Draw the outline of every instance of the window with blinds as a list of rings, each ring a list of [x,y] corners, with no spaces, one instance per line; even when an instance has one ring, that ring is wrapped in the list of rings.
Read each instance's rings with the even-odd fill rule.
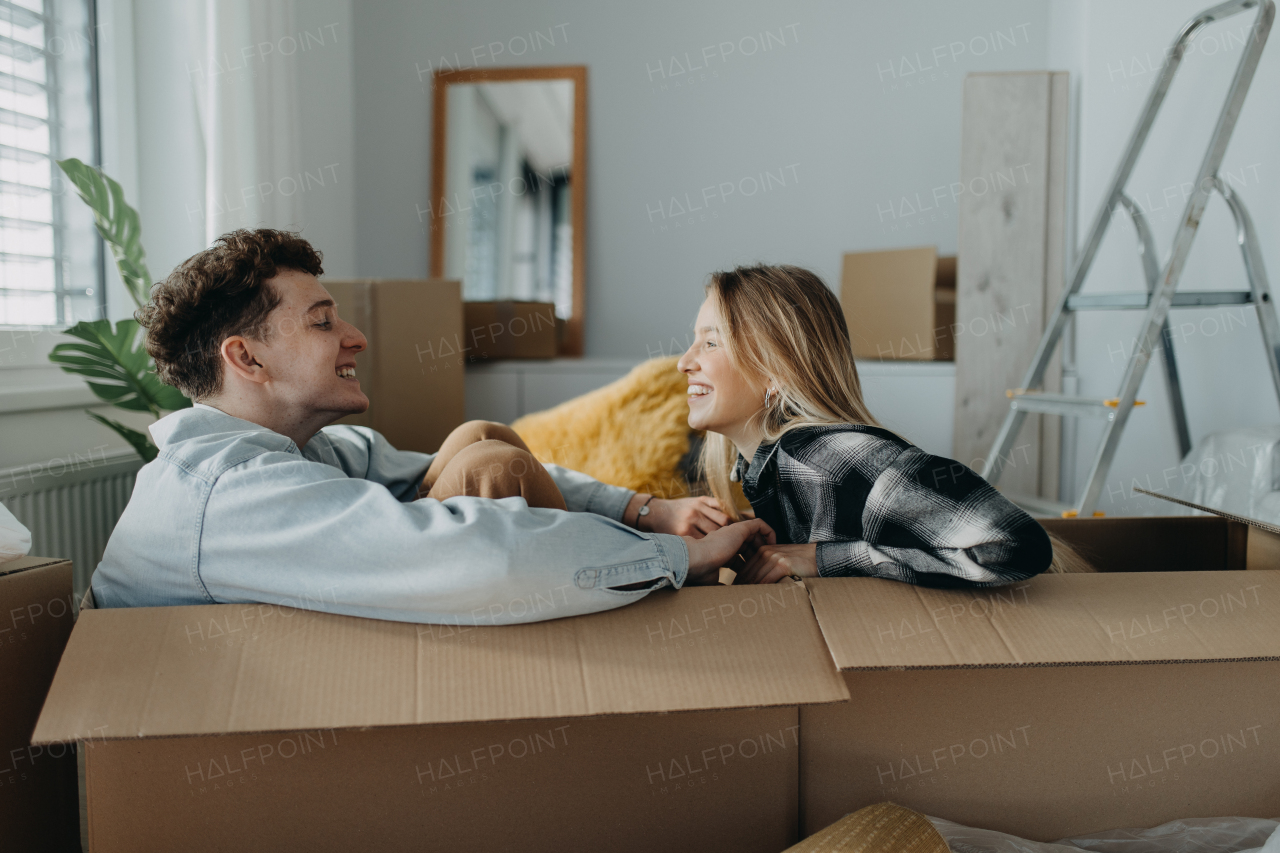
[[[72,156],[94,164],[99,163],[96,124],[96,36],[92,0],[0,0],[0,325],[61,326],[104,316],[105,296],[102,279],[101,246],[90,214],[54,161]]]

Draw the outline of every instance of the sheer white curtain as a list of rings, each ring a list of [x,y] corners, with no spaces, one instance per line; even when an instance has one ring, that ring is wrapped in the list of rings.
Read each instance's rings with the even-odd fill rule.
[[[268,227],[298,230],[302,220],[299,200],[301,167],[298,136],[297,57],[289,51],[297,49],[296,0],[185,0],[188,4],[188,39],[194,53],[200,56],[200,73],[190,75],[204,144],[205,204],[205,244],[227,231],[243,227]]]

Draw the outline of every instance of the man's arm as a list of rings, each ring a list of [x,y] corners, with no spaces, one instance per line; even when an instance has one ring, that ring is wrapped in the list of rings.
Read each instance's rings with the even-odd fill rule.
[[[437,455],[396,449],[378,432],[366,427],[336,425],[325,428],[309,441],[304,453],[307,458],[337,467],[348,475],[380,484],[389,489],[401,502],[416,500],[425,473]]]
[[[641,533],[595,513],[531,509],[519,498],[496,500],[468,497],[403,503],[376,482],[348,477],[329,466],[268,453],[224,473],[214,486],[206,507],[195,571],[211,602],[267,602],[344,614],[401,621],[464,624],[503,624],[534,621],[605,610],[635,601],[652,589],[685,584],[689,553],[681,537]],[[639,583],[645,588],[630,591],[615,588]]]

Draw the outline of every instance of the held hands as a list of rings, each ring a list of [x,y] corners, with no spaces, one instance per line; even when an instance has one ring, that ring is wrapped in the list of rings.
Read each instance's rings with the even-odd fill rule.
[[[747,559],[745,567],[738,569],[735,584],[764,584],[775,583],[794,574],[800,577],[817,577],[816,552],[816,542],[807,544],[770,544],[760,547]]]
[[[637,513],[649,495],[637,494],[627,509],[625,522],[643,531],[679,535],[684,538],[689,552],[689,571],[686,585],[716,584],[719,579],[719,567],[729,567],[737,572],[736,584],[762,584],[775,583],[790,576],[817,577],[816,544],[778,545],[774,531],[764,522],[756,519],[752,511],[745,512],[747,520],[732,524],[715,499],[708,496],[668,500],[657,498],[648,501],[649,512],[642,516]]]
[[[761,549],[768,547],[776,547],[776,534],[764,521],[752,519],[725,526],[699,538],[683,536],[689,555],[689,569],[685,585],[708,585],[718,583],[720,567],[731,565],[734,560],[740,563],[739,554],[758,554]]]

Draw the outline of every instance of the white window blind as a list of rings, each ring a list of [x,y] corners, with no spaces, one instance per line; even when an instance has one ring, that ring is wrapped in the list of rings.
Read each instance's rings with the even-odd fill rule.
[[[94,230],[91,215],[54,161],[73,156],[92,164],[98,163],[95,31],[92,0],[0,0],[0,325],[60,326],[103,316],[101,244]]]

